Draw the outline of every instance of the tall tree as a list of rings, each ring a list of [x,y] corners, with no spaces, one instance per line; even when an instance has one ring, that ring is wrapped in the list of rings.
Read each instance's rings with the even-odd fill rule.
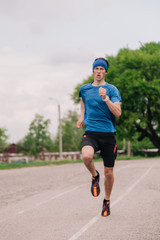
[[[106,77],[106,81],[116,86],[119,90],[121,94],[122,98],[122,115],[117,121],[117,127],[118,131],[121,136],[131,140],[136,132],[138,132],[139,136],[138,140],[142,140],[146,137],[150,139],[154,146],[160,150],[160,43],[151,42],[143,45],[137,50],[131,50],[127,48],[122,49],[118,52],[117,56],[107,56],[110,64],[109,72]],[[76,87],[72,97],[75,103],[79,101],[78,97],[78,93],[81,85],[85,83],[93,81],[93,75]]]
[[[53,147],[53,145],[48,128],[50,123],[50,119],[44,120],[44,117],[38,114],[36,114],[35,118],[31,123],[29,128],[29,132],[24,138],[18,145],[21,146],[21,151],[35,155],[35,156],[45,148],[49,151],[51,151]]]
[[[79,151],[80,149],[82,135],[84,131],[84,129],[77,129],[76,127],[76,123],[79,117],[77,112],[75,111],[68,111],[67,116],[62,119],[62,137],[63,147],[63,151]],[[59,140],[58,133],[54,142],[54,151],[59,151],[59,146],[58,144]]]
[[[8,146],[9,144],[7,142],[8,137],[6,133],[6,129],[4,128],[0,128],[0,152],[4,151]]]

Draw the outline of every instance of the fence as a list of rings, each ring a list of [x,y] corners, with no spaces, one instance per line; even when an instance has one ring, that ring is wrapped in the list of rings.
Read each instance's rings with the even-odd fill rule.
[[[24,156],[23,154],[9,153],[1,153],[0,156],[0,162],[6,162],[10,163],[13,162],[22,161],[28,163],[29,161],[33,161],[34,159],[34,157],[32,156]]]
[[[159,151],[159,149],[157,148],[153,149],[142,149],[141,152],[143,152],[145,157],[149,156],[151,152],[152,153],[158,153]]]
[[[22,161],[27,163],[30,161],[34,161],[35,159],[35,157],[33,156],[26,156],[22,154],[8,153],[1,153],[0,156],[0,162],[7,162],[9,163],[18,161]],[[60,153],[56,152],[51,153],[49,152],[43,152],[38,155],[38,159],[42,161],[52,161],[59,160],[60,158]],[[80,152],[64,152],[63,151],[62,156],[63,159],[78,160],[82,158]],[[150,154],[148,153],[157,153],[158,151],[158,149],[142,149],[144,150],[140,150],[145,153],[145,157],[146,157]],[[124,150],[118,150],[118,155],[124,154],[125,153]]]
[[[43,161],[49,161],[56,160],[60,159],[60,153],[50,153],[46,152],[48,153],[40,153],[38,156],[39,159]],[[64,159],[77,160],[81,159],[81,153],[79,152],[63,152],[62,154],[62,158]]]

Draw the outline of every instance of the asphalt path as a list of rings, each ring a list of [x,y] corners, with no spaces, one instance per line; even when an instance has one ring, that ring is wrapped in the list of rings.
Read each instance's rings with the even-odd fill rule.
[[[25,168],[21,169],[3,170],[0,171],[0,239],[3,240],[95,240],[160,240],[160,158],[149,159],[122,161],[117,161],[114,170],[115,181],[112,193],[111,202],[111,215],[105,218],[101,216],[102,204],[104,196],[104,191],[103,162],[95,162],[96,167],[100,173],[101,179],[100,181],[101,193],[97,198],[92,197],[90,190],[91,180],[90,174],[82,163],[57,166],[53,165],[52,166]]]

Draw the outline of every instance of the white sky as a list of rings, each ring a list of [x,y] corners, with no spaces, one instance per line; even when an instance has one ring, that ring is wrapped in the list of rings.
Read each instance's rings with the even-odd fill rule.
[[[6,127],[10,142],[16,142],[22,139],[28,132],[29,125],[34,118],[36,113],[42,114],[45,118],[50,118],[52,122],[50,130],[54,136],[58,126],[58,119],[57,102],[61,105],[62,117],[70,110],[79,109],[79,107],[74,105],[70,97],[74,90],[75,86],[92,73],[92,66],[93,60],[97,57],[104,57],[107,55],[116,55],[121,48],[128,47],[133,50],[140,47],[140,42],[144,43],[153,41],[157,42],[160,41],[160,0],[136,0],[132,1],[124,0],[4,0],[0,0],[0,107],[0,127]],[[55,101],[48,100],[49,96],[57,100]]]

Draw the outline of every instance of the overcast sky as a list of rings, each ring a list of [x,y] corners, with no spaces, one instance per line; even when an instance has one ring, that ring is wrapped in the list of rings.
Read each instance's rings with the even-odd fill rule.
[[[6,128],[10,142],[16,142],[22,139],[28,132],[29,125],[34,118],[36,113],[42,114],[45,118],[50,118],[52,123],[50,129],[52,136],[56,134],[58,123],[58,119],[57,102],[61,105],[62,118],[70,110],[79,109],[79,107],[74,105],[70,97],[73,92],[76,85],[88,77],[92,72],[92,66],[93,60],[97,57],[104,57],[107,55],[116,55],[121,48],[128,47],[132,49],[140,48],[140,42],[143,43],[154,41],[156,42],[160,41],[160,0],[136,0],[132,1],[124,0],[4,0],[0,0],[0,128]],[[49,96],[56,100],[48,100]]]

